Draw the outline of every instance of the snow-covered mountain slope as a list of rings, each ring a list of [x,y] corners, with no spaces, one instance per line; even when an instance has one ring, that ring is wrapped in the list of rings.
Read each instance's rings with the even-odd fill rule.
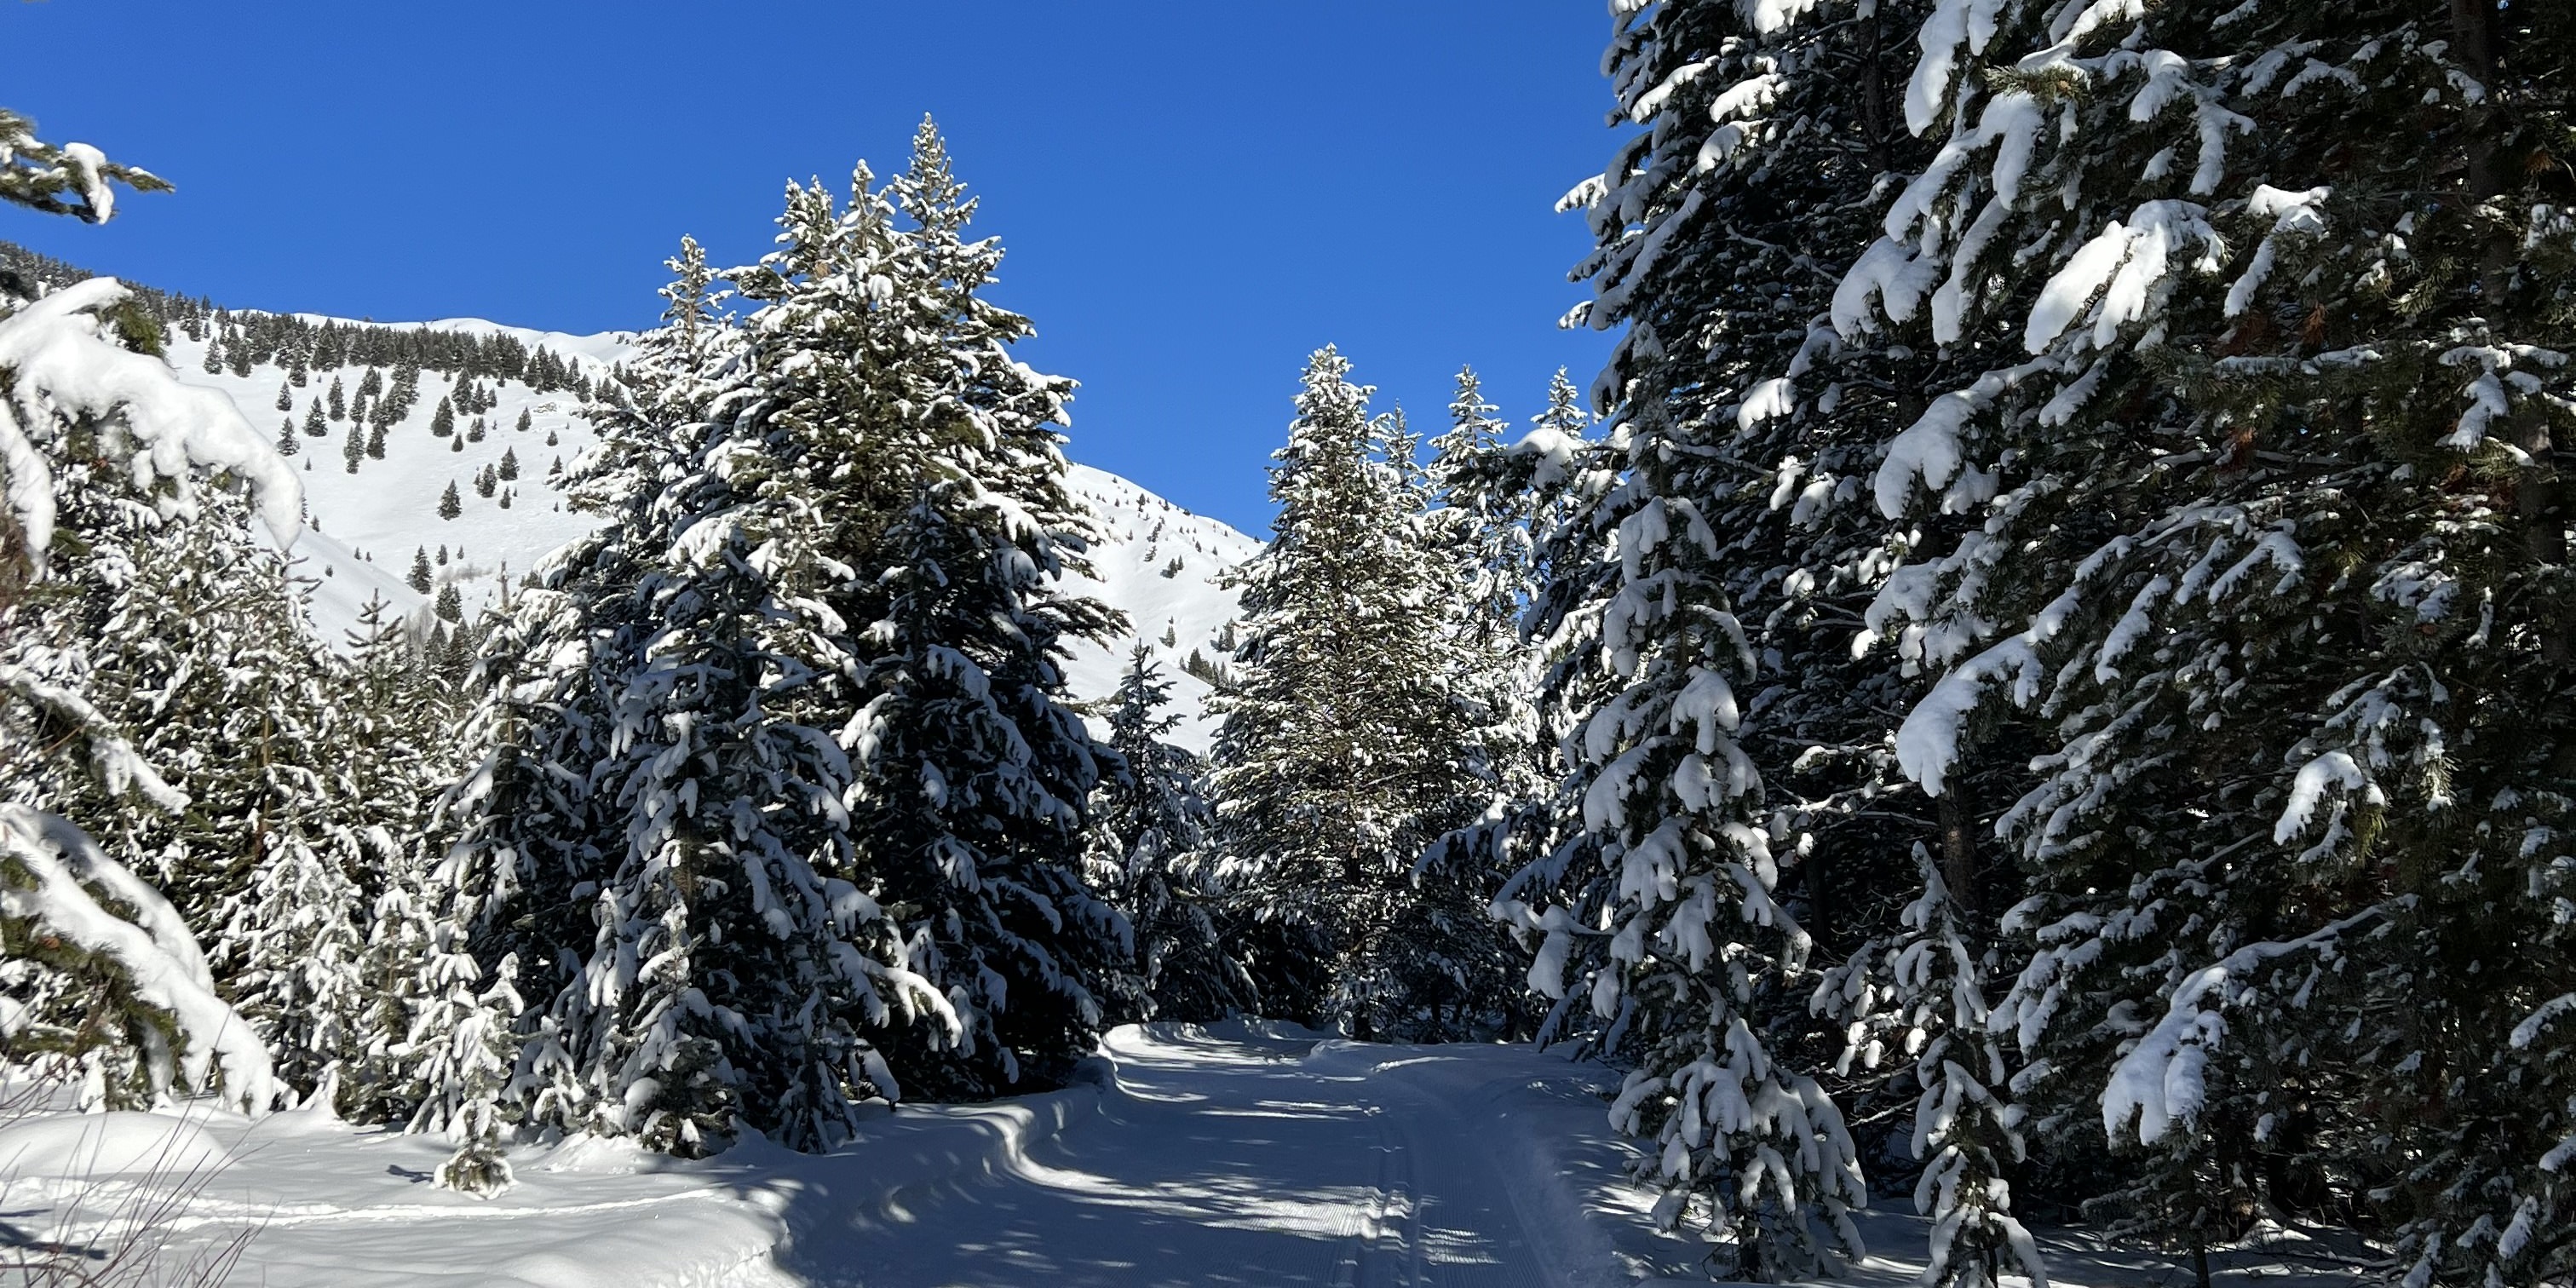
[[[505,571],[515,580],[553,550],[588,531],[592,519],[566,508],[548,475],[596,440],[573,395],[501,383],[481,441],[468,440],[471,415],[458,415],[458,434],[440,438],[430,431],[436,407],[458,382],[441,372],[424,371],[417,402],[386,434],[384,459],[365,458],[349,473],[342,450],[351,422],[326,420],[321,438],[303,433],[310,406],[324,398],[335,377],[354,395],[366,368],[314,369],[302,387],[289,386],[293,411],[276,406],[287,372],[272,364],[254,365],[247,376],[202,370],[206,343],[179,335],[168,356],[182,382],[220,390],[272,437],[290,417],[311,525],[294,552],[314,585],[312,612],[317,630],[341,643],[372,596],[414,619],[427,615],[432,600],[407,583],[416,550],[432,554],[434,585],[454,584],[470,612],[492,602]],[[1217,586],[1215,578],[1261,549],[1259,542],[1215,520],[1197,516],[1116,475],[1075,464],[1069,482],[1094,512],[1102,544],[1092,552],[1094,574],[1068,588],[1096,596],[1128,615],[1132,630],[1160,653],[1175,679],[1174,697],[1185,720],[1174,741],[1204,751],[1213,728],[1200,711],[1208,686],[1178,669],[1191,652],[1222,662],[1217,638],[1236,613],[1236,592]],[[595,374],[633,352],[633,332],[572,335],[460,319],[400,326],[514,337],[533,350],[543,347]],[[1069,671],[1075,696],[1099,699],[1115,690],[1130,640],[1078,644]],[[500,465],[508,452],[520,467],[507,508],[473,486],[479,472]],[[462,507],[454,520],[439,517],[440,498],[452,482]]]
[[[338,643],[371,595],[380,595],[403,614],[426,613],[430,599],[406,583],[416,549],[450,555],[433,569],[437,584],[456,583],[470,611],[492,601],[503,569],[523,575],[545,554],[586,531],[592,520],[565,508],[546,477],[557,461],[568,463],[595,439],[572,394],[541,393],[516,382],[500,385],[482,441],[467,441],[472,416],[458,416],[458,434],[440,438],[430,431],[436,407],[457,383],[442,373],[423,372],[420,394],[404,419],[388,429],[383,460],[361,458],[357,472],[347,470],[342,448],[352,422],[326,420],[323,437],[303,433],[308,411],[337,378],[352,395],[367,369],[358,366],[315,370],[303,387],[289,386],[293,410],[276,407],[287,373],[273,364],[254,365],[247,376],[202,371],[205,344],[178,335],[170,345],[170,361],[181,381],[228,394],[247,418],[276,437],[283,421],[294,423],[295,463],[305,484],[309,528],[295,551],[315,584],[313,611],[316,628]],[[520,468],[509,507],[477,494],[474,477],[487,466],[496,466],[513,453]],[[463,508],[453,521],[438,516],[441,495],[454,482]],[[613,343],[592,346],[584,365],[598,371],[619,351]],[[530,429],[515,429],[522,412],[529,413]]]
[[[1214,519],[1193,514],[1119,476],[1075,463],[1069,471],[1070,486],[1094,513],[1100,542],[1091,555],[1093,577],[1077,580],[1082,589],[1126,613],[1133,639],[1108,648],[1081,644],[1069,666],[1070,687],[1086,698],[1114,692],[1134,639],[1142,639],[1160,655],[1174,684],[1173,699],[1184,718],[1172,741],[1204,753],[1215,729],[1203,712],[1209,685],[1179,667],[1192,653],[1221,664],[1228,655],[1216,645],[1238,613],[1238,591],[1216,585],[1216,578],[1259,552],[1261,543]]]

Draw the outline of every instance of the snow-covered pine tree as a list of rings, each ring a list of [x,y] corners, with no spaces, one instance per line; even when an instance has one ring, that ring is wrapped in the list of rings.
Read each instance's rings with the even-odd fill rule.
[[[949,1096],[987,1097],[1028,1080],[1053,1081],[1088,1048],[1110,1009],[1130,1010],[1132,930],[1081,878],[1080,855],[1057,830],[1081,818],[1082,803],[1099,780],[1099,758],[1076,717],[1054,704],[1062,685],[1052,647],[1033,654],[1017,649],[1013,618],[1025,618],[1050,644],[1065,624],[1044,612],[1036,580],[1014,585],[1013,560],[996,560],[991,547],[1009,536],[974,494],[972,477],[928,486],[888,535],[887,546],[910,557],[881,576],[891,595],[867,634],[888,646],[865,672],[871,696],[844,731],[858,775],[853,812],[862,857],[879,874],[887,900],[912,923],[907,951],[922,976],[943,981],[961,1027],[954,1047],[896,1039],[897,1068],[911,1085]],[[972,579],[971,569],[1002,572],[1001,579]]]
[[[2027,1090],[2061,1135],[2093,1120],[2143,1155],[2117,1198],[2133,1220],[2197,1251],[2242,1229],[2262,1209],[2357,1197],[2403,1227],[2410,1282],[2543,1283],[2568,1274],[2571,1246],[2533,1233],[2570,1227],[2568,1042],[2551,1000],[2576,991],[2563,965],[2567,773],[2549,750],[2567,737],[2566,526],[2551,442],[2568,422],[2571,222],[2562,80],[2576,46],[2567,11],[2551,6],[2042,3],[1942,3],[1922,28],[1907,120],[1944,147],[1888,208],[1884,234],[1846,280],[1845,333],[1888,319],[1901,343],[1943,345],[1950,388],[1890,444],[1874,490],[1891,515],[1951,508],[1981,520],[1964,538],[1911,551],[1877,609],[1909,660],[1941,676],[1898,737],[1906,772],[1940,793],[1978,733],[2018,724],[2042,746],[2036,781],[2003,816],[2038,892],[2009,915],[2035,954],[1997,1014],[2048,1077]],[[2355,1173],[2397,1160],[2402,1179],[2365,1196]]]
[[[1453,634],[1431,608],[1453,594],[1424,537],[1423,502],[1397,426],[1368,412],[1371,389],[1348,382],[1349,363],[1328,346],[1309,359],[1287,445],[1274,454],[1270,494],[1280,507],[1273,544],[1231,576],[1242,589],[1243,641],[1236,654],[1237,680],[1213,701],[1224,720],[1214,753],[1222,881],[1253,928],[1250,962],[1265,1008],[1286,1016],[1346,1023],[1363,1036],[1408,1032],[1429,1023],[1436,999],[1411,997],[1398,973],[1404,947],[1390,932],[1413,898],[1415,864],[1435,840],[1465,819],[1455,816],[1479,784],[1472,717],[1451,690]]]
[[[536,1122],[624,1131],[687,1150],[750,1126],[806,1149],[844,1138],[860,1101],[915,1087],[975,1095],[1058,1075],[1089,1048],[1124,930],[1079,881],[1081,803],[1097,776],[1091,741],[1060,700],[1059,640],[1107,624],[1097,606],[1055,598],[1046,585],[1082,547],[1054,431],[1067,386],[1009,361],[1006,346],[1027,324],[976,299],[999,249],[957,237],[966,216],[931,134],[911,176],[895,185],[913,228],[860,170],[846,214],[820,189],[792,189],[780,250],[734,280],[762,310],[738,332],[713,318],[703,257],[684,255],[669,326],[627,380],[602,386],[603,451],[584,456],[574,494],[611,512],[608,528],[549,567],[487,651],[486,727],[498,749],[458,792],[458,886],[476,893],[489,948],[525,944],[522,960],[587,959],[577,975],[538,981],[520,1087]]]
[[[1525,956],[1490,912],[1492,898],[1517,867],[1508,840],[1547,796],[1551,781],[1536,701],[1544,649],[1522,637],[1522,619],[1538,592],[1536,492],[1508,461],[1501,421],[1473,371],[1461,369],[1449,429],[1433,439],[1424,481],[1435,504],[1420,526],[1435,573],[1450,590],[1431,601],[1443,609],[1439,656],[1469,752],[1467,790],[1445,813],[1456,826],[1421,855],[1411,876],[1415,895],[1401,911],[1391,939],[1402,947],[1396,972],[1430,1019],[1413,1037],[1494,1036],[1526,1032],[1530,1019]],[[1589,421],[1577,411],[1574,433]]]
[[[335,709],[346,739],[355,746],[346,773],[352,796],[337,806],[355,821],[370,862],[356,876],[354,897],[365,936],[354,966],[360,1005],[347,1023],[349,1050],[341,1069],[316,1077],[316,1091],[330,1089],[337,1111],[356,1121],[405,1123],[422,1107],[421,1086],[413,1071],[420,1053],[412,1037],[441,980],[432,948],[458,941],[463,924],[433,878],[426,821],[435,794],[455,775],[455,705],[447,685],[424,665],[410,626],[381,596],[370,596],[350,634]]]
[[[218,494],[202,501],[200,522],[166,528],[130,543],[128,560],[63,570],[100,607],[99,633],[116,644],[117,667],[94,682],[98,706],[113,719],[146,732],[137,745],[192,801],[185,814],[132,816],[98,831],[102,846],[129,866],[149,873],[203,943],[218,984],[272,1051],[277,1074],[300,1095],[353,1053],[354,1023],[364,1006],[356,966],[364,941],[362,878],[388,859],[389,837],[408,828],[417,800],[374,801],[358,778],[375,751],[353,719],[344,667],[309,632],[283,560],[248,534],[238,502]],[[76,817],[113,816],[109,802],[71,792],[65,806]]]
[[[1562,1001],[1551,1030],[1565,1033],[1589,1009],[1593,1034],[1639,1064],[1621,1117],[1658,1135],[1670,1218],[1695,1190],[1709,1197],[1715,1235],[1735,1248],[1742,1275],[1786,1275],[1848,1256],[1855,1247],[1841,1213],[1865,1200],[1840,1115],[1824,1092],[1836,1035],[1809,1011],[1811,930],[1852,945],[1894,922],[1916,880],[1904,853],[1947,820],[1895,791],[1887,712],[1902,707],[1906,678],[1885,658],[1854,658],[1850,643],[1902,531],[1858,503],[1861,481],[1931,359],[1897,347],[1847,349],[1833,328],[1839,279],[1875,233],[1869,201],[1884,175],[1921,154],[1896,125],[1894,87],[1903,77],[1917,4],[1746,5],[1704,2],[1620,6],[1608,66],[1622,122],[1645,127],[1565,203],[1586,213],[1599,248],[1578,270],[1598,292],[1571,320],[1625,331],[1593,393],[1611,417],[1601,449],[1541,465],[1615,469],[1606,487],[1579,486],[1545,556],[1550,578],[1538,624],[1562,641],[1548,699],[1572,724],[1565,748],[1575,774],[1558,831],[1497,905],[1546,937],[1534,981]],[[1758,1163],[1773,1148],[1792,1165],[1774,1174]]]
[[[1499,409],[1486,399],[1479,376],[1470,368],[1458,372],[1449,429],[1429,442],[1432,457],[1426,471],[1441,505],[1429,526],[1462,577],[1468,627],[1476,642],[1499,651],[1517,652],[1518,622],[1532,595],[1535,562],[1528,511],[1531,494],[1527,490],[1494,486],[1489,461],[1504,449],[1505,422],[1497,417]],[[1561,370],[1551,388],[1552,398],[1559,386],[1572,393]]]
[[[500,1141],[506,1120],[502,1103],[518,1065],[519,1043],[515,1029],[523,1004],[515,986],[517,957],[507,954],[487,972],[467,950],[461,926],[443,925],[425,957],[427,987],[414,1008],[407,1048],[411,1061],[409,1086],[419,1088],[419,1101],[409,1125],[413,1131],[444,1131],[458,1147],[436,1172],[437,1185],[489,1198],[512,1185],[514,1179]]]
[[[908,223],[899,240],[897,293],[876,321],[907,340],[871,378],[903,415],[890,424],[843,404],[833,433],[865,432],[886,479],[852,491],[860,515],[899,506],[881,538],[848,547],[876,572],[848,600],[862,705],[837,736],[852,756],[852,822],[860,860],[905,925],[912,968],[943,986],[962,1030],[955,1047],[923,1044],[920,1029],[896,1033],[895,1068],[909,1083],[939,1094],[986,1095],[1057,1079],[1091,1049],[1106,1008],[1131,987],[1128,926],[1082,882],[1084,814],[1099,776],[1099,750],[1066,701],[1063,650],[1074,637],[1099,638],[1123,624],[1107,607],[1057,590],[1056,578],[1083,568],[1091,519],[1066,487],[1060,430],[1072,382],[1039,374],[1009,357],[1009,346],[1032,332],[1028,321],[981,298],[1002,257],[998,242],[964,240],[973,212],[933,123],[924,118],[907,172],[887,185],[891,201]],[[809,272],[769,306],[796,317],[832,281]],[[818,311],[813,338],[846,363],[855,357]],[[815,398],[803,376],[789,375],[776,394]]]
[[[585,1033],[574,1030],[576,1000],[564,996],[553,1009],[610,1125],[666,1148],[701,1150],[748,1124],[809,1149],[845,1134],[856,1101],[888,1092],[870,1078],[868,1025],[921,1018],[916,993],[942,1000],[903,971],[900,935],[871,893],[849,880],[848,760],[801,694],[840,678],[846,665],[821,602],[778,585],[775,572],[813,570],[819,511],[805,479],[770,478],[754,497],[739,497],[711,466],[715,443],[750,454],[718,428],[659,504],[698,527],[698,549],[651,562],[636,589],[637,657],[615,659],[597,785],[602,839],[620,838],[598,880],[588,978],[569,981],[596,1010]]]
[[[56,534],[71,530],[70,557],[86,562],[125,559],[125,542],[162,527],[222,521],[201,514],[209,484],[244,487],[281,545],[297,533],[302,494],[293,473],[220,394],[181,387],[158,357],[160,333],[117,281],[101,277],[31,299],[0,297],[0,367],[15,393],[0,421],[0,770],[0,850],[10,861],[0,885],[0,936],[11,1022],[6,1058],[77,1076],[89,1104],[145,1105],[174,1088],[217,1092],[226,1102],[258,1113],[277,1098],[270,1058],[245,1021],[219,997],[195,939],[168,901],[55,809],[88,775],[111,812],[85,821],[112,827],[146,811],[179,812],[190,803],[145,761],[90,697],[92,677],[116,646],[94,633],[96,603],[60,576]],[[100,220],[112,213],[112,180],[150,187],[81,144],[56,149],[31,138],[22,119],[0,113],[9,161],[0,171],[0,201]]]
[[[431,906],[428,891],[401,897],[401,922],[379,912],[379,926],[409,925],[400,935],[382,935],[389,978],[409,978],[428,957],[441,910],[472,930],[477,955],[531,963],[522,985],[533,1000],[511,1097],[527,1123],[567,1130],[641,1131],[681,1148],[731,1127],[720,1089],[665,1086],[685,1057],[692,1077],[709,1062],[670,1032],[638,1061],[629,1050],[609,1051],[635,978],[610,961],[605,994],[593,994],[583,962],[601,932],[596,890],[626,832],[614,795],[602,801],[595,771],[611,754],[614,718],[609,705],[643,661],[646,629],[636,589],[672,539],[658,500],[707,429],[708,377],[729,359],[733,334],[717,311],[722,302],[698,245],[685,238],[665,298],[664,328],[648,334],[629,373],[634,392],[587,408],[601,436],[564,480],[572,506],[598,516],[599,528],[549,557],[494,622],[471,681],[476,700],[462,737],[476,759],[440,802],[441,821],[455,838],[436,878],[444,906]],[[656,962],[658,974],[686,973],[686,957]]]
[[[217,986],[274,1051],[277,1074],[301,1097],[339,1077],[343,1097],[358,1093],[358,1057],[379,1035],[362,963],[372,893],[408,857],[436,758],[426,731],[439,726],[438,702],[416,689],[401,625],[379,600],[368,606],[355,671],[309,637],[299,597],[279,556],[243,531],[238,501],[218,493],[200,500],[200,522],[166,526],[121,543],[117,559],[69,562],[56,576],[87,597],[96,634],[116,644],[116,666],[95,683],[98,708],[147,732],[140,746],[192,800],[183,814],[130,816],[101,831],[103,847],[130,866],[150,872],[206,946]],[[56,790],[74,816],[114,816],[113,806],[73,782]]]
[[[1152,1005],[1133,1017],[1207,1021],[1260,1012],[1252,980],[1228,941],[1233,928],[1221,921],[1222,903],[1207,886],[1213,860],[1207,845],[1213,818],[1200,759],[1165,740],[1182,718],[1168,711],[1171,685],[1150,645],[1138,640],[1103,719],[1124,771],[1105,776],[1092,802],[1092,883],[1125,914],[1133,930],[1140,988]]]
[[[1923,1164],[1914,1192],[1915,1209],[1932,1222],[1923,1288],[1997,1288],[2007,1265],[2039,1288],[2047,1288],[2048,1274],[2030,1234],[2012,1214],[2008,1175],[2026,1160],[2022,1107],[2011,1103],[2002,1041],[1992,1031],[1987,982],[1996,959],[1993,948],[1980,949],[1973,924],[1950,893],[1928,846],[1914,846],[1923,890],[1904,912],[1893,942],[1871,941],[1844,966],[1823,973],[1813,1003],[1816,1012],[1841,1018],[1847,1028],[1839,1072],[1863,1074],[1882,1064],[1909,1064],[1918,1089],[1909,1151]]]

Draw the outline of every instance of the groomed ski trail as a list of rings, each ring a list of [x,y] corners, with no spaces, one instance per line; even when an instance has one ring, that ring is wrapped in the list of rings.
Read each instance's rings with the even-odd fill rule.
[[[979,1105],[909,1105],[865,1123],[854,1140],[825,1155],[796,1154],[754,1137],[704,1161],[671,1160],[624,1141],[587,1138],[510,1149],[518,1184],[482,1201],[428,1183],[451,1142],[344,1124],[309,1110],[251,1119],[201,1108],[84,1120],[137,1140],[162,1132],[218,1160],[186,1174],[89,1173],[20,1148],[0,1170],[16,1237],[106,1247],[127,1200],[146,1199],[175,1256],[255,1232],[228,1283],[286,1288],[858,1288],[1207,1285],[1354,1288],[1577,1288],[1630,1283],[1676,1263],[1682,1242],[1650,1230],[1646,1196],[1620,1180],[1628,1150],[1605,1131],[1602,1070],[1515,1045],[1389,1046],[1349,1042],[1288,1026],[1239,1022],[1207,1027],[1161,1024],[1118,1028],[1068,1089]]]
[[[1609,1133],[1603,1099],[1613,1074],[1519,1045],[1366,1045],[1277,1024],[1124,1026],[1068,1089],[985,1104],[908,1106],[865,1123],[854,1140],[829,1154],[799,1155],[753,1137],[708,1160],[677,1160],[595,1136],[509,1150],[519,1183],[488,1201],[436,1188],[430,1175],[453,1147],[445,1138],[362,1129],[304,1110],[253,1120],[196,1107],[71,1119],[95,1127],[105,1152],[176,1162],[163,1173],[80,1171],[56,1115],[0,1126],[0,1247],[112,1244],[122,1211],[148,1211],[175,1261],[251,1230],[247,1253],[225,1283],[276,1288],[1177,1288],[1670,1288],[1709,1281],[1711,1248],[1695,1234],[1654,1229],[1651,1193],[1623,1179],[1632,1150]],[[2345,1253],[2280,1230],[2265,1243],[2212,1254],[2221,1288],[2356,1288],[2371,1272]],[[2173,1276],[2171,1258],[2062,1230],[2042,1235],[2059,1288],[2152,1288]],[[1885,1211],[1861,1219],[1874,1252],[1841,1288],[1913,1288],[1926,1232],[1917,1217]]]
[[[1534,1104],[1598,1118],[1600,1107],[1560,1062],[1490,1047],[1383,1047],[1231,1025],[1214,1030],[1162,1025],[1118,1030],[1105,1047],[1115,1076],[1096,1115],[1039,1138],[1000,1169],[897,1190],[834,1229],[797,1225],[779,1264],[806,1281],[869,1288],[947,1288],[954,1285],[1311,1285],[1334,1288],[1569,1288],[1613,1281],[1614,1260],[1588,1231],[1578,1190],[1525,1135],[1552,1125],[1528,1120]]]

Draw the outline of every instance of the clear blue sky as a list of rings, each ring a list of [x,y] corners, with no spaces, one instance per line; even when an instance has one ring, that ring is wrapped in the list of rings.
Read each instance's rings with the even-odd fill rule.
[[[1587,245],[1580,218],[1552,213],[1553,200],[1610,155],[1598,61],[1610,25],[1602,0],[1260,0],[1192,5],[1101,0],[912,4],[820,0],[707,2],[502,0],[210,3],[199,0],[50,0],[0,5],[13,74],[0,103],[37,119],[48,140],[84,139],[173,180],[177,194],[131,199],[105,229],[23,214],[0,216],[0,235],[89,267],[239,306],[404,320],[467,315],[568,332],[642,326],[654,316],[662,260],[687,232],[729,264],[759,255],[789,176],[844,181],[855,158],[897,169],[921,113],[935,113],[1009,258],[992,298],[1037,322],[1025,359],[1079,380],[1070,454],[1257,533],[1268,521],[1262,465],[1282,435],[1303,355],[1329,340],[1426,431],[1444,419],[1451,373],[1472,362],[1514,420],[1534,414],[1548,373],[1565,364],[1587,385],[1606,343],[1554,323],[1584,292],[1563,277]]]

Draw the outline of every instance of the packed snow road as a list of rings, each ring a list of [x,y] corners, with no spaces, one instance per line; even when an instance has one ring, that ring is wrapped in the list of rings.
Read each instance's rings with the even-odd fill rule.
[[[753,1139],[709,1160],[677,1161],[596,1137],[512,1150],[518,1184],[486,1202],[431,1185],[445,1140],[358,1129],[306,1111],[251,1119],[203,1114],[36,1115],[0,1129],[0,1261],[37,1249],[106,1252],[145,1230],[169,1269],[249,1234],[246,1252],[224,1283],[282,1288],[1016,1288],[1323,1285],[1341,1288],[1664,1288],[1708,1280],[1707,1244],[1652,1229],[1648,1196],[1622,1179],[1628,1148],[1611,1137],[1600,1098],[1609,1074],[1521,1046],[1372,1046],[1283,1026],[1131,1026],[1113,1032],[1076,1087],[992,1105],[910,1106],[869,1123],[856,1141],[828,1155],[799,1155]],[[2348,1250],[2276,1230],[2212,1257],[2220,1288],[2353,1288],[2367,1280]],[[2178,1275],[2169,1255],[2107,1246],[2078,1230],[2042,1235],[2058,1288],[2156,1288]],[[1912,1288],[1925,1235],[1917,1218],[1884,1211],[1861,1222],[1874,1250],[1844,1288]]]
[[[445,1142],[352,1128],[320,1115],[46,1118],[0,1129],[0,1168],[13,1238],[101,1248],[117,1241],[116,1214],[146,1195],[175,1258],[255,1232],[230,1282],[292,1288],[363,1282],[383,1288],[479,1285],[626,1288],[692,1285],[924,1288],[955,1285],[1283,1285],[1585,1288],[1635,1282],[1689,1261],[1686,1241],[1651,1230],[1644,1197],[1619,1180],[1626,1149],[1608,1136],[1597,1071],[1517,1046],[1396,1047],[1346,1042],[1277,1026],[1153,1026],[1117,1029],[1075,1088],[993,1105],[908,1107],[870,1123],[857,1141],[827,1156],[802,1156],[751,1140],[713,1159],[682,1163],[595,1138],[512,1151],[519,1184],[484,1202],[429,1185]]]
[[[850,1265],[793,1263],[811,1276],[893,1288],[962,1284],[1202,1284],[1532,1288],[1605,1281],[1612,1268],[1604,1247],[1566,1246],[1581,1224],[1581,1196],[1525,1138],[1528,1102],[1568,1107],[1597,1125],[1600,1103],[1578,1090],[1562,1064],[1536,1066],[1489,1048],[1390,1048],[1308,1040],[1124,1030],[1110,1042],[1117,1084],[1098,1117],[1037,1144],[1007,1172],[981,1181],[898,1191],[836,1232],[800,1232],[795,1244]],[[947,1250],[939,1257],[906,1255],[923,1247]]]

